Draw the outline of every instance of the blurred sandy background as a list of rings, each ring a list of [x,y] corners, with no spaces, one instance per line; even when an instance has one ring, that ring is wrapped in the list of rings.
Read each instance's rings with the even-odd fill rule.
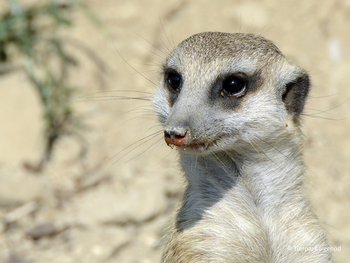
[[[154,0],[143,1],[139,0],[87,0],[88,5],[110,29],[110,37],[104,36],[81,15],[76,15],[76,27],[69,34],[91,46],[110,65],[110,74],[104,75],[89,61],[82,56],[80,69],[76,71],[74,81],[82,87],[79,96],[85,98],[90,94],[100,92],[97,96],[108,96],[106,101],[95,100],[82,102],[80,98],[76,98],[75,107],[85,119],[87,127],[83,132],[88,144],[88,155],[84,158],[79,158],[79,146],[76,140],[66,137],[57,144],[52,161],[42,174],[33,174],[23,167],[24,161],[35,162],[39,160],[43,145],[41,134],[43,126],[39,101],[33,88],[22,73],[18,72],[0,77],[0,262],[67,263],[119,262],[132,263],[159,262],[161,239],[170,221],[183,187],[182,175],[178,173],[176,151],[165,146],[161,133],[152,138],[153,133],[161,130],[151,112],[152,107],[148,101],[127,100],[121,101],[112,98],[116,95],[137,96],[141,94],[132,92],[110,93],[106,91],[121,90],[154,92],[155,88],[143,75],[154,82],[158,82],[158,71],[166,53],[182,40],[192,34],[204,31],[246,32],[261,34],[274,41],[286,56],[309,71],[312,78],[313,88],[306,108],[304,121],[305,143],[305,155],[308,168],[308,188],[313,206],[328,232],[332,247],[341,247],[341,251],[333,252],[337,262],[349,262],[350,252],[350,71],[350,0],[331,1],[323,0],[304,1],[298,0],[271,1],[175,0],[168,1]],[[117,53],[129,63],[141,73],[135,72]],[[14,223],[6,224],[11,217],[15,217]],[[1,3],[0,8],[5,8],[7,4]],[[137,141],[131,148],[125,148]]]

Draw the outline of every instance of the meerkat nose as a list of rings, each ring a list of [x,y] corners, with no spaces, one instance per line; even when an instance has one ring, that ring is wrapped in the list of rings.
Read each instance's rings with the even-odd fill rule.
[[[189,138],[188,134],[186,131],[185,135],[172,135],[168,134],[165,130],[164,135],[165,142],[167,143],[167,145],[183,146],[188,142]]]
[[[169,146],[173,145],[178,146],[183,146],[187,144],[189,140],[189,132],[185,130],[186,131],[181,130],[169,129],[165,129],[164,133],[164,137],[165,141]]]

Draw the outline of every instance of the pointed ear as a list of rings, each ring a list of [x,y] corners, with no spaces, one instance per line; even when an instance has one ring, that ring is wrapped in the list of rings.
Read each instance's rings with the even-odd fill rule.
[[[285,89],[283,94],[282,95],[282,100],[284,103],[287,110],[290,114],[298,115],[303,111],[306,100],[309,90],[310,86],[310,82],[308,74],[306,72],[302,71],[296,76],[291,80],[285,84]]]

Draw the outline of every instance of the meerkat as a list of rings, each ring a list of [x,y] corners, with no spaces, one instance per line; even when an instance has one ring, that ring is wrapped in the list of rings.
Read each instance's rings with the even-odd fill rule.
[[[179,153],[180,163],[187,182],[187,187],[173,227],[168,236],[162,258],[163,263],[222,262],[333,262],[325,232],[312,210],[304,188],[305,168],[302,153],[301,115],[310,86],[309,76],[306,71],[292,64],[272,42],[258,35],[238,33],[234,34],[215,32],[207,32],[194,35],[183,41],[172,51],[163,64],[162,77],[159,87],[153,98],[155,110],[164,131],[164,137],[167,144],[176,147]]]

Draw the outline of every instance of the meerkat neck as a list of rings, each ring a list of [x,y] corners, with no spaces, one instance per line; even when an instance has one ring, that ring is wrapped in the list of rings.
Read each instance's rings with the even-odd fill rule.
[[[245,149],[241,152],[223,152],[200,156],[181,154],[181,164],[188,180],[188,186],[171,235],[163,257],[163,262],[332,262],[331,254],[325,252],[305,255],[297,249],[322,247],[327,248],[328,244],[325,233],[309,205],[308,199],[304,191],[303,181],[304,177],[304,166],[299,141],[292,137],[288,142],[284,141],[273,144],[269,142],[258,143],[251,149]]]
[[[214,203],[223,201],[223,205],[227,204],[225,198],[231,198],[233,193],[244,189],[260,212],[269,215],[283,207],[290,207],[292,202],[296,207],[300,201],[305,205],[307,200],[303,184],[305,170],[299,141],[294,138],[286,139],[282,141],[276,142],[271,142],[263,141],[252,143],[252,148],[242,150],[242,152],[221,152],[200,156],[193,156],[186,154],[181,154],[181,162],[188,181],[188,186],[185,204],[192,204],[190,208],[185,206],[181,209],[192,209],[192,206],[209,208]],[[182,215],[189,215],[185,211]]]

